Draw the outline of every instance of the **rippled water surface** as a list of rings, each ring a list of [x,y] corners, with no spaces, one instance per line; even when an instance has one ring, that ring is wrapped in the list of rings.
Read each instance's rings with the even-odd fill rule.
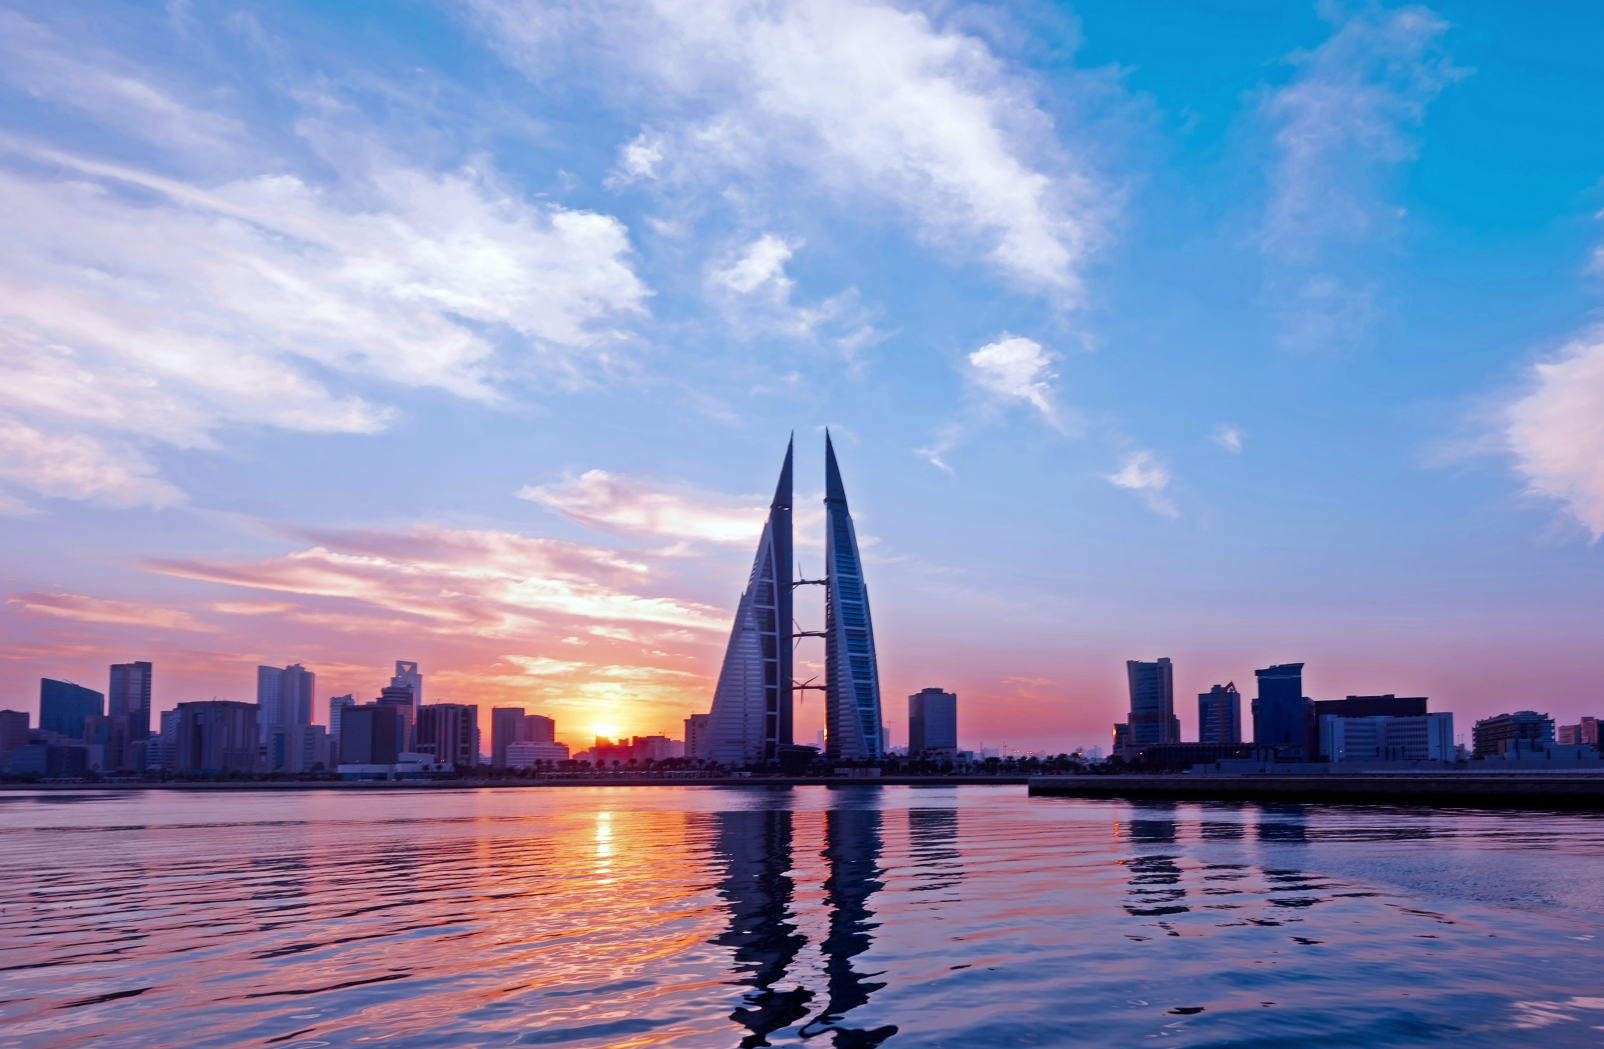
[[[1235,1046],[1604,1045],[1604,817],[1424,809],[1029,799],[1021,787],[823,788],[565,788],[488,791],[66,794],[0,794],[0,1046],[192,1047],[765,1046],[1231,1045]]]

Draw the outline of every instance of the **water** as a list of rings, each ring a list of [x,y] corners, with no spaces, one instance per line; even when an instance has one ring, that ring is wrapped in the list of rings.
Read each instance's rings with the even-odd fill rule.
[[[1217,1046],[1598,1045],[1604,1040],[1604,816],[1446,810],[1028,799],[1020,787],[917,788],[851,786],[785,789],[621,788],[430,792],[0,794],[0,1047],[645,1046]]]

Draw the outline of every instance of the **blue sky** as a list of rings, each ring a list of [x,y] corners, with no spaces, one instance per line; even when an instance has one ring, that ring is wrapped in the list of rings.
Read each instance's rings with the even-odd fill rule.
[[[40,675],[97,683],[112,660],[156,660],[159,707],[209,695],[248,699],[256,663],[305,662],[327,694],[375,692],[394,658],[419,660],[437,697],[550,711],[577,742],[594,727],[655,732],[706,706],[723,640],[788,433],[798,433],[800,499],[822,497],[822,427],[831,426],[866,549],[893,738],[903,734],[901,695],[942,684],[965,699],[965,742],[1056,747],[1101,741],[1123,708],[1123,659],[1171,656],[1188,732],[1194,693],[1273,662],[1306,661],[1310,695],[1425,694],[1463,719],[1529,706],[1566,720],[1603,711],[1604,355],[1604,66],[1595,55],[1601,16],[1590,6],[1217,4],[467,3],[9,5],[0,14],[0,541],[6,549],[0,684],[6,706],[34,709]],[[803,514],[802,569],[821,558]]]

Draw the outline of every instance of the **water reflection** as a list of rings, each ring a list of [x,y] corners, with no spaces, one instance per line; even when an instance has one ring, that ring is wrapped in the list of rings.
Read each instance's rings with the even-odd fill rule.
[[[957,844],[959,832],[959,814],[957,809],[911,808],[907,811],[910,857],[914,863],[912,892],[928,892],[957,887],[963,880],[961,853]]]
[[[881,812],[868,808],[833,808],[825,814],[826,847],[823,854],[829,865],[829,875],[825,883],[826,903],[831,909],[828,934],[821,945],[827,978],[828,1000],[822,1012],[801,1030],[804,1038],[833,1030],[836,1049],[863,1049],[879,1045],[898,1031],[894,1024],[866,1030],[841,1025],[847,1013],[867,1003],[871,994],[886,985],[869,979],[881,973],[857,973],[852,960],[870,949],[872,938],[870,933],[880,925],[869,920],[875,913],[866,906],[870,897],[883,886],[880,880]]]
[[[793,814],[787,810],[718,812],[714,816],[718,829],[715,851],[724,868],[726,876],[717,886],[730,911],[729,927],[711,942],[734,949],[734,969],[743,975],[735,982],[754,988],[729,1017],[752,1032],[739,1043],[745,1049],[770,1045],[766,1036],[805,1017],[812,992],[800,986],[788,991],[775,990],[773,986],[783,980],[807,938],[796,930],[792,908],[794,884],[789,874],[792,866]]]

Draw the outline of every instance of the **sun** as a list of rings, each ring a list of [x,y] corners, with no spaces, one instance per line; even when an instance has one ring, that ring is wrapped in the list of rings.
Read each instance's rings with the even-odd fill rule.
[[[616,728],[608,724],[597,724],[593,726],[593,735],[612,740],[616,738]]]

